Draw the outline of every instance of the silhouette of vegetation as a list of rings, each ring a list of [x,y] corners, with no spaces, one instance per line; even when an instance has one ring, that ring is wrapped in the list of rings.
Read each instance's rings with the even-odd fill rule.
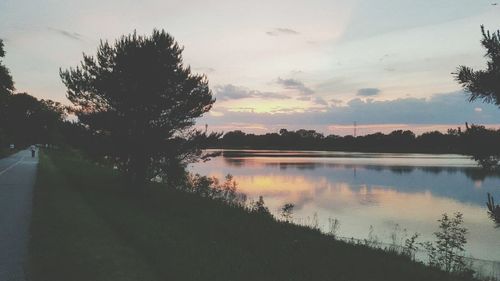
[[[3,65],[1,58],[5,57],[4,44],[0,38],[0,156],[5,155],[10,144],[14,144],[18,149],[34,143],[45,144],[63,143],[63,138],[61,128],[67,113],[66,108],[60,103],[49,100],[38,99],[26,93],[15,93],[14,83],[7,67]]]
[[[492,33],[485,30],[484,26],[481,26],[482,35],[483,37],[481,43],[486,50],[485,56],[488,60],[486,70],[475,70],[470,67],[464,66],[460,66],[456,75],[456,79],[470,95],[469,96],[469,101],[474,101],[479,99],[487,103],[492,103],[500,107],[500,29]]]
[[[410,131],[397,130],[387,134],[377,133],[354,137],[350,135],[346,136],[330,135],[326,136],[313,130],[305,130],[289,131],[281,128],[280,133],[269,133],[260,135],[248,134],[238,130],[225,133],[215,147],[223,148],[272,149],[317,150],[351,151],[368,152],[407,152],[430,153],[455,153],[477,155],[489,154],[496,151],[500,152],[500,148],[495,144],[500,143],[500,130],[488,129],[482,126],[466,124],[466,130],[456,129],[450,129],[446,134],[437,131],[424,133],[418,136]]]
[[[290,203],[286,203],[280,210],[280,214],[282,218],[285,222],[291,222],[292,220],[293,214],[293,210],[295,206],[295,205]]]
[[[403,254],[409,257],[413,260],[415,260],[415,253],[418,251],[419,247],[417,241],[417,240],[420,235],[419,233],[415,233],[410,237],[405,239]]]
[[[486,51],[486,57],[489,59],[487,63],[487,70],[474,71],[471,67],[460,66],[456,78],[466,91],[470,93],[469,101],[480,99],[484,102],[493,103],[500,107],[500,31],[497,31],[492,34],[485,30],[484,26],[481,27],[483,38],[481,42]],[[487,130],[483,127],[476,126],[470,131],[469,138],[474,135],[475,139],[481,139],[483,143],[478,144],[476,142],[473,147],[481,146],[488,149],[472,154],[475,160],[483,167],[488,170],[498,169],[500,165],[500,152],[498,147],[499,141],[498,136],[495,137],[492,131]],[[490,215],[495,222],[500,223],[500,206],[495,206],[493,197],[488,192],[488,200],[487,205]],[[477,135],[483,135],[478,138]],[[490,143],[484,143],[485,140]]]
[[[485,30],[484,26],[481,26],[482,38],[481,43],[486,50],[487,66],[487,70],[475,70],[470,67],[464,66],[459,66],[458,71],[454,76],[459,83],[469,94],[469,101],[481,100],[486,103],[491,103],[500,107],[500,29],[492,33]],[[478,153],[473,153],[474,158],[487,169],[497,169],[500,165],[500,151],[498,139],[490,139],[493,145],[489,146]],[[485,129],[475,133],[485,134]]]
[[[403,243],[403,241],[407,235],[407,230],[405,229],[401,229],[400,225],[396,223],[394,226],[392,231],[390,235],[391,243],[389,248],[389,252],[390,251],[398,252],[398,248],[400,248]]]
[[[465,153],[470,155],[487,171],[494,171],[500,168],[499,164],[500,162],[500,146],[498,145],[500,142],[500,130],[489,130],[484,127],[485,126],[473,125],[467,128],[467,129],[463,136],[465,148]]]
[[[267,206],[265,206],[265,202],[264,201],[263,196],[259,196],[259,199],[256,201],[251,203],[249,207],[250,212],[266,216],[272,217],[272,216]]]
[[[499,227],[500,225],[500,205],[495,205],[494,199],[492,195],[489,192],[487,195],[488,199],[486,204],[488,209],[488,213],[492,219],[496,222]]]
[[[3,63],[2,58],[4,58],[6,53],[4,49],[4,44],[2,39],[0,39],[0,97],[13,93],[15,89],[13,80],[8,69]]]
[[[465,276],[472,276],[473,273],[466,264],[464,256],[465,250],[465,246],[467,242],[466,235],[468,231],[463,225],[463,216],[459,211],[452,217],[445,213],[439,221],[438,219],[440,231],[434,233],[436,237],[435,243],[427,242],[423,244],[429,255],[429,264],[445,270],[447,272]]]
[[[329,218],[328,221],[328,230],[327,234],[333,237],[334,238],[336,238],[341,225],[340,220],[339,220],[336,218]]]
[[[246,195],[237,191],[237,184],[229,173],[225,178],[225,181],[221,184],[217,178],[204,176],[188,174],[187,181],[185,181],[183,185],[178,186],[179,189],[199,195],[199,196],[223,201],[227,204],[234,206],[245,207],[247,198]]]
[[[375,232],[373,225],[370,225],[367,239],[364,240],[364,245],[374,248],[380,243],[380,241],[377,235],[375,235],[374,230]]]
[[[39,100],[29,94],[23,93],[9,95],[7,99],[4,113],[7,117],[7,122],[1,127],[6,134],[7,143],[14,143],[19,146],[24,146],[35,143],[45,144],[50,143],[60,143],[62,138],[60,130],[60,127],[66,115],[65,108],[59,103],[48,100]]]
[[[6,138],[6,134],[4,130],[5,126],[7,123],[8,117],[6,113],[7,100],[12,92],[14,91],[14,84],[12,78],[8,69],[3,63],[2,58],[5,57],[4,45],[3,40],[0,39],[0,157],[5,153],[4,151],[6,148],[7,139]]]
[[[162,30],[154,30],[151,36],[140,36],[135,33],[119,38],[113,45],[105,41],[99,45],[96,56],[84,55],[81,65],[67,70],[61,70],[60,75],[68,90],[67,97],[74,105],[73,110],[81,124],[87,128],[92,136],[102,140],[94,144],[100,146],[97,150],[102,153],[101,157],[115,164],[120,170],[124,171],[132,185],[139,186],[154,178],[174,181],[186,164],[204,157],[201,150],[210,139],[218,138],[218,134],[208,134],[200,130],[193,129],[195,119],[208,112],[215,101],[205,76],[192,73],[190,67],[184,65],[182,57],[183,48],[169,34]]]

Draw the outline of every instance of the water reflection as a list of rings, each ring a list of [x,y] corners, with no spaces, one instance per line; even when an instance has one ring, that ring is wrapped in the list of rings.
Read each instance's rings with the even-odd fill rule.
[[[262,194],[270,210],[275,212],[287,202],[296,204],[295,217],[301,219],[317,214],[320,225],[327,226],[329,217],[341,220],[339,235],[358,238],[366,238],[371,224],[381,240],[390,241],[391,231],[396,223],[407,229],[408,233],[419,232],[425,240],[433,239],[432,233],[437,230],[437,219],[445,212],[452,213],[460,210],[465,216],[466,226],[471,230],[469,236],[468,252],[478,258],[500,260],[500,233],[486,214],[485,202],[487,193],[498,194],[500,190],[500,176],[496,174],[488,174],[480,173],[471,160],[463,156],[380,154],[359,154],[311,152],[285,152],[267,151],[263,152],[243,151],[232,151],[205,163],[192,166],[193,171],[203,174],[220,177],[228,173],[234,175],[241,191],[254,198]]]
[[[226,167],[244,167],[253,170],[268,170],[273,171],[278,169],[286,174],[292,174],[305,172],[305,176],[323,176],[332,181],[341,181],[357,185],[367,182],[372,184],[389,188],[396,188],[401,191],[413,192],[424,189],[432,192],[432,194],[452,198],[464,202],[485,205],[486,193],[500,189],[500,175],[495,173],[486,173],[477,167],[411,166],[399,166],[385,165],[343,164],[306,161],[299,159],[294,162],[286,158],[283,163],[280,158],[258,158],[253,157],[245,158],[230,158],[226,156],[223,160]],[[476,187],[475,191],[470,190],[471,186]]]

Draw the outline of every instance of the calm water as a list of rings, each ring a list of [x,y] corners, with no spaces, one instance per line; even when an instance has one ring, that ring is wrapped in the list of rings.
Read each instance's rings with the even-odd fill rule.
[[[469,231],[468,237],[467,254],[476,258],[500,261],[500,229],[489,219],[485,205],[487,191],[500,200],[500,175],[482,175],[474,162],[466,157],[458,155],[434,155],[410,154],[322,152],[231,150],[224,150],[222,156],[217,157],[208,162],[192,165],[191,171],[206,175],[222,178],[228,173],[234,176],[240,190],[253,199],[262,194],[267,205],[273,213],[277,214],[280,206],[290,202],[295,204],[294,218],[298,222],[312,221],[316,213],[321,228],[328,231],[328,218],[336,218],[341,221],[338,235],[363,239],[368,237],[370,226],[373,226],[373,234],[380,240],[386,242],[392,241],[390,237],[397,224],[411,234],[416,231],[422,235],[420,240],[433,240],[433,234],[438,228],[438,220],[442,213],[462,212]],[[401,229],[399,236],[403,234]]]

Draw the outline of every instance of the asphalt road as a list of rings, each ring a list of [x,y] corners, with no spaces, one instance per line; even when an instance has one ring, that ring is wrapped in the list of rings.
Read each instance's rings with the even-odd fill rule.
[[[30,150],[24,150],[6,158],[0,159],[0,281],[22,281],[26,280],[25,267],[29,237],[29,228],[31,216],[32,204],[32,192],[36,177],[36,173],[38,161],[38,150],[35,158],[32,159]]]

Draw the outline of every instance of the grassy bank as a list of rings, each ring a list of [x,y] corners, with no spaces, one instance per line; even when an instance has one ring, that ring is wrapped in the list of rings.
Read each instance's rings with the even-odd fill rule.
[[[9,149],[5,148],[1,149],[0,147],[0,158],[5,158],[21,150],[22,149]]]
[[[353,280],[459,280],[441,272],[411,261],[407,258],[364,247],[339,242],[314,230],[277,222],[267,217],[248,213],[241,209],[179,191],[167,189],[159,185],[152,185],[139,195],[124,191],[122,177],[115,171],[92,164],[75,152],[48,151],[40,153],[40,162],[35,192],[30,248],[30,263],[31,279],[35,281],[122,280]]]

